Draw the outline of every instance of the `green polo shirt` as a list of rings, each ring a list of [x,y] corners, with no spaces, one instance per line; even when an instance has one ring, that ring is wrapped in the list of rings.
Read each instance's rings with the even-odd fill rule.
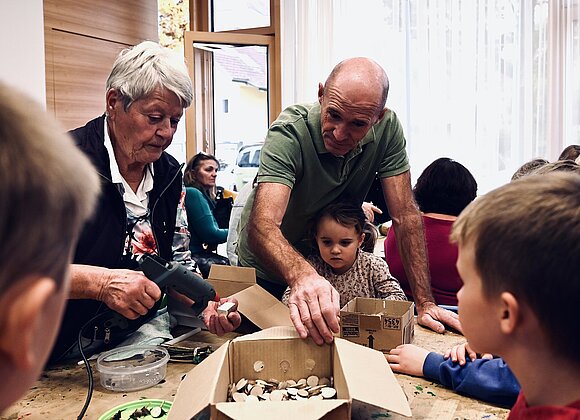
[[[387,110],[381,120],[371,128],[367,134],[352,151],[343,157],[334,156],[326,150],[322,137],[320,104],[317,102],[312,104],[292,106],[284,110],[270,128],[260,155],[260,165],[257,179],[258,183],[277,183],[286,185],[292,189],[287,209],[281,225],[281,230],[285,238],[297,249],[304,254],[308,248],[307,230],[314,216],[322,209],[341,195],[346,195],[362,203],[377,172],[380,178],[398,175],[410,169],[405,149],[406,143],[401,125],[394,112]],[[249,248],[246,228],[253,203],[255,191],[253,191],[245,205],[239,225],[238,257],[241,265],[256,268],[258,277],[275,283],[286,284],[284,280],[268,272]]]

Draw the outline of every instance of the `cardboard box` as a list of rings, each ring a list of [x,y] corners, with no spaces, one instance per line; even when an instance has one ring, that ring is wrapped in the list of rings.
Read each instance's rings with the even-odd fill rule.
[[[254,268],[220,265],[211,265],[208,281],[214,286],[217,294],[221,297],[235,297],[238,301],[238,311],[250,320],[253,324],[262,329],[278,326],[292,326],[288,307],[256,283],[256,276]]]
[[[219,297],[235,297],[238,301],[238,311],[260,329],[276,326],[292,326],[288,308],[264,289],[256,283],[255,269],[244,267],[217,265],[211,265],[208,281],[214,286]],[[175,317],[179,325],[204,328],[204,324],[189,307],[173,299],[169,299],[168,305],[171,315]]]
[[[339,419],[386,417],[388,410],[407,416],[412,415],[407,399],[382,353],[338,338],[330,345],[317,346],[311,339],[301,340],[293,327],[275,327],[228,341],[185,376],[179,387],[169,415],[169,419],[293,419]],[[268,380],[272,378],[280,380],[305,378],[310,375],[316,375],[320,377],[332,377],[337,391],[337,399],[322,400],[243,402],[227,402],[228,385],[242,378]],[[258,360],[263,369],[257,372],[253,367]]]
[[[386,353],[391,349],[401,344],[411,343],[414,335],[414,303],[409,301],[399,301],[357,297],[348,302],[341,310],[340,331],[340,336],[345,339],[364,346]]]

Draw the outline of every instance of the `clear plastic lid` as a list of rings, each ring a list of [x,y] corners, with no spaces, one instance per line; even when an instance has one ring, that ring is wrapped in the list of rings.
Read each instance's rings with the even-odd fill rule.
[[[100,373],[109,374],[136,374],[154,370],[167,363],[169,359],[169,354],[165,348],[157,346],[139,345],[127,346],[114,349],[101,354],[97,360],[97,369]]]

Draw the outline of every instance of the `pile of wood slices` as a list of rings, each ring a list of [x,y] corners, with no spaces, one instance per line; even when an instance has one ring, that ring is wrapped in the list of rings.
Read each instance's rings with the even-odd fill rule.
[[[281,381],[274,379],[266,381],[259,379],[254,380],[242,378],[236,383],[232,383],[229,387],[228,398],[228,402],[279,401],[294,400],[317,399],[332,399],[336,398],[336,390],[333,386],[332,379],[312,375],[307,378],[303,378],[296,381],[290,379]]]

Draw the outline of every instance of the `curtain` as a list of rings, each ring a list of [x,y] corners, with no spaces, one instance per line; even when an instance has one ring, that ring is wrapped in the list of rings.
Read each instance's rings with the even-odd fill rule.
[[[521,164],[537,156],[554,160],[566,145],[580,143],[580,24],[577,0],[282,0],[282,51],[283,107],[292,103],[315,101],[319,82],[323,82],[334,65],[345,57],[368,56],[383,66],[390,78],[390,91],[386,106],[396,112],[404,126],[413,179],[436,158],[446,156],[461,162],[474,174],[483,193],[506,182]]]

